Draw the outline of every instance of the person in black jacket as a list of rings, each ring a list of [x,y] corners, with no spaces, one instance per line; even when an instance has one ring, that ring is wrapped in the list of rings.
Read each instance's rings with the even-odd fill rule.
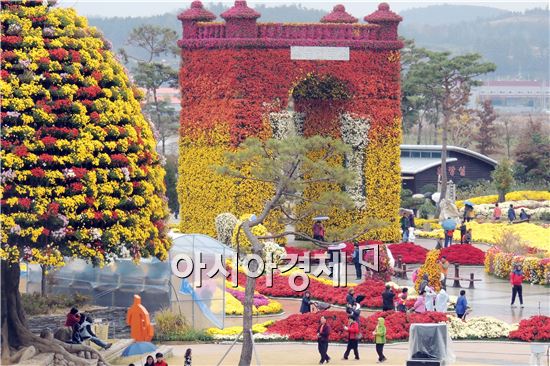
[[[355,288],[351,287],[348,289],[348,293],[346,297],[346,311],[348,314],[352,314],[352,310],[354,303],[355,305],[354,289]]]
[[[320,319],[320,324],[318,330],[318,350],[321,356],[321,361],[320,359],[319,364],[328,363],[330,359],[327,353],[328,349],[328,345],[331,328],[326,322],[326,319],[323,315]]]
[[[391,290],[391,286],[387,284],[385,290],[382,294],[383,306],[383,311],[395,310],[394,309],[394,301],[395,293]]]
[[[303,296],[302,299],[300,310],[300,314],[301,312],[302,314],[311,312],[311,306],[312,302],[311,299],[311,295],[309,291],[306,291]]]

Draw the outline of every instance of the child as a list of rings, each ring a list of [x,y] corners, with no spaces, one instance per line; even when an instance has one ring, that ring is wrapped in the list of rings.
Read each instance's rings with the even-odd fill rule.
[[[464,242],[466,244],[471,244],[472,238],[472,228],[468,229],[465,235]]]
[[[381,363],[387,360],[383,353],[384,344],[386,343],[386,334],[385,319],[379,316],[377,326],[373,332],[373,334],[375,337],[376,351],[378,355],[378,362],[376,363]]]
[[[461,239],[460,243],[463,244],[465,243],[465,239],[467,231],[466,225],[464,220],[460,227],[460,234]]]
[[[402,293],[399,297],[397,301],[397,311],[404,312],[408,311],[407,310],[406,303],[408,295],[408,289],[409,288],[405,287],[402,289]]]
[[[461,290],[456,305],[456,311],[457,317],[463,321],[465,321],[465,318],[468,304],[467,300],[465,296],[466,291],[465,290]]]
[[[156,358],[155,366],[168,366],[168,364],[164,361],[164,357],[162,353],[159,352],[158,354],[157,352],[155,356]]]
[[[184,366],[191,366],[191,360],[192,362],[191,355],[191,348],[189,348],[186,350],[185,357],[185,361]]]

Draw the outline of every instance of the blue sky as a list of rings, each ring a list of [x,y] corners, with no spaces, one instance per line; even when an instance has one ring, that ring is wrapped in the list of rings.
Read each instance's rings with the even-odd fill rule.
[[[89,16],[98,15],[106,17],[123,16],[142,16],[162,14],[175,10],[188,7],[191,2],[171,0],[156,1],[148,0],[59,0],[58,5],[64,7],[74,7],[82,15]],[[464,0],[451,2],[437,1],[388,1],[392,10],[397,12],[408,9],[418,7],[422,7],[434,4],[464,4],[489,6],[512,11],[520,11],[536,7],[547,7],[548,2],[494,1],[477,1]],[[374,11],[380,1],[364,1],[350,0],[344,1],[340,0],[330,1],[325,1],[303,0],[301,1],[290,1],[286,2],[276,1],[249,1],[249,5],[253,6],[256,4],[275,4],[273,5],[298,3],[308,7],[329,10],[336,4],[341,3],[345,5],[347,10],[357,17],[362,17]],[[234,1],[211,1],[217,3],[220,2],[230,4]],[[203,1],[206,5],[210,1]]]

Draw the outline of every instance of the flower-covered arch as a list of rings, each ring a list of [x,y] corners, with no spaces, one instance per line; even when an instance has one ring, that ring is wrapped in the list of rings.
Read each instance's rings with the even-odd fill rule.
[[[397,27],[402,18],[390,11],[387,4],[380,4],[377,11],[365,18],[370,24],[359,24],[340,5],[320,23],[304,24],[257,23],[260,14],[247,6],[245,1],[236,1],[235,6],[221,15],[225,23],[211,22],[216,17],[206,10],[198,0],[190,8],[179,15],[184,35],[178,43],[182,50],[182,66],[179,74],[182,96],[180,170],[178,187],[181,206],[181,229],[186,232],[199,232],[215,235],[215,217],[222,212],[232,212],[238,215],[249,212],[258,212],[271,191],[271,186],[247,182],[238,187],[231,179],[217,175],[208,166],[221,162],[224,151],[232,149],[249,136],[283,138],[291,132],[309,136],[319,134],[340,138],[353,146],[353,152],[339,161],[359,173],[360,179],[353,187],[345,187],[357,201],[357,208],[351,212],[330,212],[328,226],[343,227],[353,222],[366,222],[367,218],[380,218],[388,221],[391,226],[369,233],[368,237],[384,240],[396,240],[398,235],[397,215],[400,186],[399,145],[401,140],[400,121],[399,50],[403,43],[397,39]],[[320,185],[308,189],[304,194],[314,196],[327,187]],[[344,50],[344,54],[329,60],[331,49],[317,47],[336,47],[336,53]],[[319,56],[295,55],[300,50],[320,52]],[[304,221],[300,229],[309,230],[310,221]]]

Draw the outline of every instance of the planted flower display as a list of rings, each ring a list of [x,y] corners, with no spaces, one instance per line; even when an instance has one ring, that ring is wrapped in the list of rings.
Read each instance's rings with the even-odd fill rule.
[[[521,320],[519,324],[518,329],[510,332],[509,337],[511,339],[526,341],[530,342],[533,341],[550,341],[550,316],[534,316],[528,319]]]

